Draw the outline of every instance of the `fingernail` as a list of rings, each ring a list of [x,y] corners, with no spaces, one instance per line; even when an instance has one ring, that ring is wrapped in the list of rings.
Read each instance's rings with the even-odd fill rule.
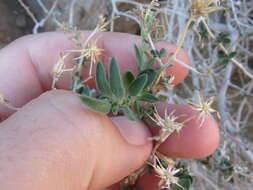
[[[140,121],[132,121],[127,118],[128,117],[123,116],[120,116],[116,117],[112,117],[111,119],[115,125],[116,125],[119,130],[121,134],[128,143],[134,145],[143,145],[150,142],[148,139],[151,135],[150,131],[144,123]]]

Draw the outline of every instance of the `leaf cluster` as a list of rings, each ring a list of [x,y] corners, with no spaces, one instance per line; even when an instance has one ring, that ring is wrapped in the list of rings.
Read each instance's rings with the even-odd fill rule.
[[[189,173],[189,171],[183,166],[179,166],[181,167],[181,171],[176,174],[175,176],[179,178],[178,183],[179,184],[172,184],[171,186],[172,190],[189,190],[191,186],[193,183],[193,178]]]
[[[100,95],[93,97],[84,94],[80,96],[83,103],[89,108],[94,111],[105,114],[111,113],[115,115],[122,113],[132,120],[140,119],[143,115],[144,111],[144,103],[153,103],[159,101],[157,97],[149,91],[149,88],[155,80],[157,76],[157,72],[153,69],[147,69],[141,68],[141,72],[135,76],[132,72],[128,71],[121,75],[117,61],[115,57],[113,57],[110,62],[108,70],[108,77],[106,74],[105,68],[103,62],[98,62],[96,68],[96,87]],[[137,55],[137,59],[138,64],[142,63],[142,56]],[[140,52],[136,51],[137,54]]]
[[[148,37],[152,32],[157,30],[157,26],[159,22],[160,21],[156,18],[158,13],[155,10],[154,12],[154,8],[159,6],[159,4],[154,1],[152,1],[149,7],[145,8],[141,8],[140,20],[141,36],[142,36],[144,41],[148,42]]]
[[[199,35],[200,35],[202,40],[204,41],[208,41],[208,32],[206,28],[202,22],[199,24],[199,31],[198,29]]]
[[[218,56],[220,64],[226,65],[227,64],[228,64],[230,60],[236,56],[236,52],[232,52],[228,54],[224,53],[223,51],[219,51],[218,54]]]
[[[219,32],[217,39],[215,40],[219,43],[221,43],[225,45],[230,43],[231,41],[229,37],[229,34],[221,32],[220,34]]]

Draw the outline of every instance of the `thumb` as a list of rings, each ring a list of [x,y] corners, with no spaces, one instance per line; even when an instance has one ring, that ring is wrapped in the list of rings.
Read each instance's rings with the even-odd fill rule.
[[[26,190],[25,189],[49,190],[62,189],[60,190],[74,189],[78,190],[89,189],[102,189],[118,181],[140,167],[148,157],[151,151],[152,144],[147,139],[150,133],[144,124],[139,121],[134,122],[129,120],[122,116],[110,118],[106,116],[85,109],[76,95],[70,92],[62,90],[54,90],[43,94],[29,103],[2,123],[0,127],[0,159],[1,167],[0,178],[1,190],[14,189]]]

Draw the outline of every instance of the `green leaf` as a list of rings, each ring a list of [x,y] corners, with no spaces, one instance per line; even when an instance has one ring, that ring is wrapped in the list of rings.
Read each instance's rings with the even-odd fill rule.
[[[130,96],[136,96],[140,94],[143,90],[148,80],[147,74],[143,74],[139,76],[130,84],[130,85],[128,89],[128,92]]]
[[[143,52],[139,49],[137,45],[134,45],[135,55],[137,64],[137,68],[139,72],[142,71],[144,62],[143,56]]]
[[[125,89],[127,89],[131,83],[135,78],[133,74],[131,73],[133,72],[128,71],[124,73],[123,78],[123,82]]]
[[[146,12],[146,15],[144,19],[145,23],[147,24],[151,24],[156,16],[158,14],[155,12],[150,10],[147,14]]]
[[[199,35],[201,36],[201,40],[207,41],[208,39],[208,33],[206,28],[202,22],[200,22],[198,32],[199,30]]]
[[[228,57],[231,59],[236,56],[237,53],[236,52],[232,52],[230,53],[229,53]]]
[[[117,115],[119,110],[119,106],[120,105],[116,104],[112,106],[111,111],[113,115]]]
[[[218,54],[219,62],[222,64],[228,64],[231,59],[236,55],[236,52],[232,52],[228,54],[224,53],[223,51],[219,51]]]
[[[133,121],[138,119],[136,115],[128,106],[123,106],[125,107],[121,107],[122,110],[125,116],[127,116],[129,120],[133,120]]]
[[[146,88],[152,84],[156,78],[157,72],[154,70],[152,69],[148,69],[140,73],[140,75],[143,74],[147,74],[148,79],[146,84],[144,88]]]
[[[90,96],[91,94],[91,89],[87,86],[82,84],[76,91],[77,93],[81,95],[85,95]]]
[[[83,103],[89,108],[94,111],[97,112],[105,114],[109,113],[111,108],[111,105],[108,101],[96,99],[85,95],[81,95],[80,98]]]
[[[136,101],[134,105],[134,109],[139,118],[142,119],[142,118],[144,114],[144,107],[142,103]]]
[[[150,69],[155,63],[155,59],[149,59],[146,63],[145,65],[145,69]]]
[[[104,66],[102,62],[98,62],[97,64],[96,71],[96,84],[97,88],[102,94],[107,95],[111,95],[112,93],[110,87],[106,78],[106,75]]]
[[[153,103],[153,102],[157,102],[160,100],[152,94],[150,93],[144,92],[142,95],[137,98],[137,100],[142,101]]]
[[[152,50],[150,51],[154,58],[155,57],[159,57],[159,51],[157,50]]]
[[[189,190],[193,181],[191,177],[190,176],[188,177],[183,177],[179,178],[178,183],[178,184],[182,186],[181,188],[180,186],[180,190],[182,189],[183,190]],[[176,190],[174,188],[171,189]]]
[[[229,39],[229,34],[227,34],[222,32],[220,33],[219,34],[217,38],[217,42],[219,43],[228,44],[232,41]]]
[[[159,53],[159,57],[161,58],[165,58],[164,57],[168,56],[167,50],[164,48],[162,48]]]
[[[111,60],[110,64],[109,73],[110,73],[109,78],[110,86],[111,90],[116,97],[118,98],[122,98],[124,96],[125,90],[123,86],[123,84],[119,69],[117,62],[114,56]]]
[[[189,190],[191,186],[192,182],[193,184],[193,179],[189,176],[185,177],[180,177],[178,181],[178,184],[180,185],[174,184],[171,185],[172,190]]]

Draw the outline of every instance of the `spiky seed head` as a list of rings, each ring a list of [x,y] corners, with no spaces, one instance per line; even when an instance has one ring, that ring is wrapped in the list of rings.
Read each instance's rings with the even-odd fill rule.
[[[191,4],[192,16],[194,17],[198,17],[205,16],[210,13],[223,10],[227,10],[227,8],[219,6],[219,1],[215,0],[191,0]]]
[[[208,98],[206,101],[203,98],[199,93],[200,92],[196,92],[197,98],[197,103],[189,102],[188,104],[195,110],[199,112],[199,114],[198,119],[202,119],[201,120],[200,126],[202,126],[207,115],[208,116],[212,114],[212,113],[216,113],[219,119],[219,116],[220,118],[218,111],[212,108],[211,106],[213,103],[215,98],[213,97]]]

